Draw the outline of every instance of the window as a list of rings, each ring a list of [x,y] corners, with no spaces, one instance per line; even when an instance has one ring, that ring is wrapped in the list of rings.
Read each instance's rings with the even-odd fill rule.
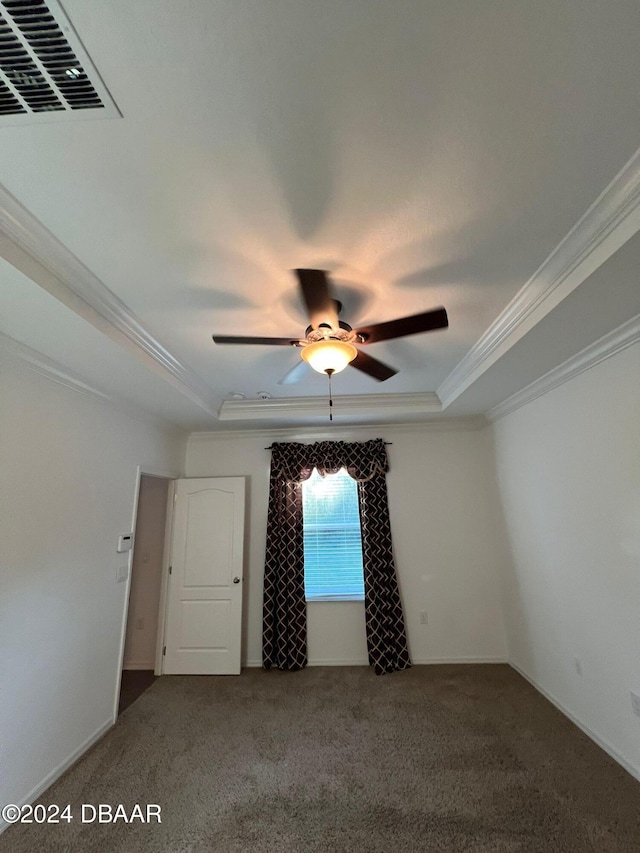
[[[315,468],[310,478],[303,482],[304,567],[305,595],[307,601],[364,600],[363,563],[357,485],[344,469],[322,479]]]

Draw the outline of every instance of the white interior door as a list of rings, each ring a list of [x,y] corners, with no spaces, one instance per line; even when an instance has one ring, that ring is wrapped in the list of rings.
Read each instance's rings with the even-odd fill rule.
[[[202,478],[176,480],[171,557],[171,572],[168,585],[163,674],[240,674],[241,663],[242,585],[245,483],[243,478]]]

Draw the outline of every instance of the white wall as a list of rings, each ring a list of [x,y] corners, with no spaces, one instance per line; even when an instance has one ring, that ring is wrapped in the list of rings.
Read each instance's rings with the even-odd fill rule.
[[[496,458],[503,513],[509,533],[513,568],[505,574],[505,602],[510,658],[519,669],[588,730],[631,771],[640,776],[640,719],[632,714],[629,690],[640,690],[640,345],[636,344],[493,424]],[[581,662],[582,676],[576,672],[576,657]]]
[[[489,433],[485,430],[440,429],[387,427],[369,432],[361,430],[335,430],[335,439],[361,441],[380,436],[394,443],[389,447],[390,471],[387,478],[395,555],[413,662],[504,660],[506,653],[498,590],[498,564],[504,554],[495,525],[496,494]],[[244,617],[243,661],[253,666],[261,662],[261,613],[270,454],[265,448],[278,436],[261,434],[237,437],[194,434],[188,442],[186,476],[246,476],[248,487]],[[320,602],[308,605],[308,650],[310,663],[358,664],[367,662],[363,603],[357,602]],[[421,625],[419,615],[422,610],[428,611],[428,625]],[[301,441],[315,440],[311,431]]]
[[[0,803],[19,803],[37,793],[89,741],[111,724],[118,679],[126,583],[116,583],[116,570],[129,559],[116,553],[117,535],[131,531],[137,465],[181,473],[185,445],[178,436],[132,418],[94,398],[69,390],[20,366],[4,364],[1,376],[0,441],[0,484],[2,568],[0,578]]]
[[[133,555],[123,669],[154,669],[158,626],[158,612],[161,588],[166,515],[169,480],[151,476],[141,476],[135,531],[135,542]]]

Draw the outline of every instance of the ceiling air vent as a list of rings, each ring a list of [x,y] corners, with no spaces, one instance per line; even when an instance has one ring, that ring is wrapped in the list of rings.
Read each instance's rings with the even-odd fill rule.
[[[115,105],[57,0],[0,0],[0,124],[18,124],[26,122],[80,118],[108,118],[120,115]]]

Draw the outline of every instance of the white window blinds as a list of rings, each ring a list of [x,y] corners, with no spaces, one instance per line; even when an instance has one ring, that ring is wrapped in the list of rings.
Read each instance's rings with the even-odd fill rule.
[[[336,600],[364,600],[364,593],[362,550],[357,485],[344,469],[335,474],[322,478],[314,468],[312,475],[302,486],[303,503],[305,592],[307,601]]]

